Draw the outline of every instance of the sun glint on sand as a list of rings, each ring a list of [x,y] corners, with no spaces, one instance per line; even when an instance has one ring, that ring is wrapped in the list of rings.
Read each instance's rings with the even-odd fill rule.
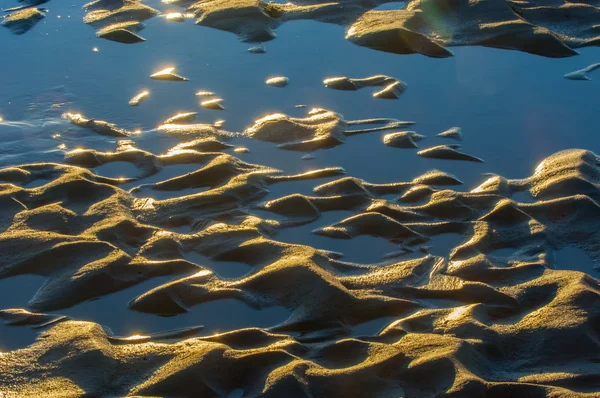
[[[27,297],[21,306],[0,302],[1,327],[38,333],[20,348],[0,352],[0,397],[127,396],[218,397],[599,397],[600,387],[600,285],[596,270],[559,260],[563,250],[575,250],[600,265],[600,157],[591,150],[575,149],[544,153],[532,174],[521,179],[486,173],[470,189],[465,170],[489,165],[490,158],[506,156],[505,162],[522,162],[520,158],[481,149],[470,140],[475,133],[458,121],[439,118],[444,127],[417,124],[403,112],[413,91],[433,88],[404,81],[402,59],[368,74],[345,65],[312,78],[313,87],[299,73],[304,63],[250,70],[220,48],[200,63],[186,62],[210,44],[186,35],[186,53],[176,62],[187,78],[176,73],[174,60],[153,59],[150,69],[140,54],[152,52],[158,29],[195,29],[199,34],[218,33],[252,44],[238,44],[249,65],[275,59],[281,47],[265,45],[285,22],[305,20],[334,24],[350,43],[388,53],[409,54],[431,63],[452,56],[451,46],[481,46],[515,50],[557,59],[577,55],[576,49],[600,44],[600,1],[409,0],[396,10],[378,8],[388,2],[380,0],[269,2],[258,0],[165,0],[148,5],[139,0],[97,0],[84,5],[76,22],[87,31],[85,52],[109,71],[129,57],[135,58],[140,85],[115,88],[109,97],[77,98],[63,86],[50,90],[50,111],[37,106],[45,92],[33,94],[24,120],[0,119],[7,132],[0,159],[0,207],[0,283],[36,277],[31,295],[15,281],[14,292]],[[54,38],[34,34],[45,26],[57,1],[28,0],[3,11],[3,33],[27,47]],[[251,315],[243,326],[220,328],[216,318],[199,314],[199,308],[223,302],[242,304]],[[167,321],[174,326],[156,331],[140,323],[132,333],[114,332],[87,307],[105,301],[111,327],[139,316]],[[231,86],[210,74],[214,60],[233,70]],[[589,66],[563,75],[567,80],[588,80],[600,63]],[[394,156],[385,177],[370,163],[383,153]],[[264,326],[253,315],[275,309],[286,315]],[[256,94],[247,110],[239,106],[240,87]],[[84,92],[66,67],[59,77]],[[337,108],[343,97],[357,101],[348,113]],[[473,112],[475,122],[493,124],[488,113]],[[107,47],[90,55],[88,39]],[[235,318],[237,314],[219,307],[218,318]],[[121,118],[114,117],[112,102],[125,109]],[[427,117],[438,118],[435,107],[425,104]],[[546,117],[563,117],[562,109],[551,108]],[[455,112],[453,91],[443,105]],[[234,264],[236,273],[226,273],[218,265]],[[360,261],[361,251],[376,257],[375,261]],[[336,250],[343,241],[355,256]],[[360,101],[377,104],[377,116]],[[109,301],[119,294],[130,294],[125,301]],[[240,127],[236,112],[249,116]],[[502,91],[490,85],[489,99]],[[537,127],[533,110],[526,122]],[[39,131],[51,138],[36,143]],[[487,85],[469,74],[465,80]],[[30,93],[15,93],[16,103]],[[312,47],[323,45],[317,36]]]
[[[343,175],[343,169],[330,168],[289,176],[275,169],[247,163],[223,151],[232,147],[221,141],[237,134],[191,124],[181,124],[186,140],[160,156],[123,144],[115,153],[81,149],[66,152],[64,165],[40,163],[0,169],[3,182],[0,244],[3,254],[0,278],[33,273],[50,278],[29,302],[30,312],[14,308],[0,313],[9,324],[45,328],[34,345],[0,356],[0,381],[18,395],[95,393],[117,395],[156,395],[225,394],[241,388],[247,396],[304,395],[305,388],[318,396],[342,396],[346,387],[372,395],[503,394],[567,394],[568,388],[593,389],[593,375],[598,371],[593,326],[600,287],[596,279],[577,271],[554,270],[552,252],[573,244],[598,260],[597,229],[600,159],[589,151],[573,150],[557,153],[542,162],[531,177],[515,181],[493,176],[469,193],[450,189],[463,183],[452,175],[435,170],[407,182],[374,184],[348,176],[314,187],[314,196],[295,194],[261,203],[268,185]],[[96,324],[41,312],[59,310],[164,275],[179,276],[134,298],[128,305],[132,310],[167,316],[184,313],[204,302],[234,298],[256,308],[284,307],[292,314],[288,320],[269,329],[250,328],[197,338],[200,328],[146,336],[117,337]],[[350,239],[367,234],[401,245],[405,254],[422,252],[415,259],[385,261],[403,254],[382,254],[382,264],[364,265],[340,260],[340,254],[277,241],[277,231],[316,221],[325,211],[350,210],[355,214],[313,232],[334,239]],[[248,128],[241,136],[278,142],[324,134],[342,122],[337,115],[320,109],[304,120],[275,115]],[[198,163],[197,171],[125,191],[118,186],[134,180],[102,177],[85,168],[118,161],[130,162],[140,169],[140,178],[158,173],[167,164]],[[194,252],[218,261],[241,261],[254,268],[247,276],[229,280],[185,259],[185,252]],[[425,254],[427,241],[447,233],[463,235],[463,243],[454,248],[448,258]],[[397,319],[373,336],[350,337],[352,327],[386,316]],[[142,190],[177,191],[202,187],[208,190],[162,200],[135,195]],[[69,119],[83,128],[112,125],[78,115]],[[510,198],[517,192],[527,192],[534,202],[524,204]],[[182,114],[171,120],[192,123],[193,114]],[[497,250],[512,248],[510,257],[495,255]],[[48,181],[34,188],[24,187],[39,179]],[[183,225],[190,227],[188,234],[172,231]],[[291,126],[303,135],[288,136]],[[167,123],[165,132],[172,135],[173,125]],[[561,344],[538,344],[540,339]],[[326,141],[311,139],[326,148]],[[383,199],[393,193],[397,199]]]

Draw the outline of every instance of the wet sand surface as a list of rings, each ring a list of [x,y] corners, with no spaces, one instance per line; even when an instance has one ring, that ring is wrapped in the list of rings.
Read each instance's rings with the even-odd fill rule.
[[[0,389],[7,396],[366,396],[596,396],[600,388],[598,339],[600,174],[597,98],[600,82],[594,73],[600,51],[593,47],[596,5],[554,2],[547,8],[521,1],[508,11],[488,1],[464,10],[466,2],[456,2],[456,11],[437,12],[438,25],[416,18],[427,1],[408,2],[406,11],[391,2],[376,9],[391,11],[372,23],[374,6],[352,1],[335,11],[325,3],[288,5],[238,1],[170,4],[104,1],[87,7],[51,0],[29,15],[36,22],[0,30],[2,88],[0,92],[0,208]],[[485,6],[498,18],[502,45],[454,18]],[[376,35],[358,38],[355,26],[403,33],[403,51],[373,51]],[[557,22],[551,8],[583,16],[576,27]],[[456,34],[449,40],[430,27],[444,25]],[[265,51],[248,51],[252,44],[265,41]],[[326,84],[333,77],[348,77],[343,83]],[[522,52],[472,46],[519,48]],[[408,54],[418,47],[431,56]],[[515,15],[522,27],[507,23]]]

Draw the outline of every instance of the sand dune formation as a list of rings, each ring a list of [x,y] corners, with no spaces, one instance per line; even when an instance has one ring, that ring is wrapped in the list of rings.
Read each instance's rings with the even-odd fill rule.
[[[511,180],[495,174],[473,189],[465,188],[460,176],[434,169],[405,181],[374,183],[348,175],[340,166],[294,174],[242,160],[253,140],[274,144],[272,149],[301,152],[307,161],[315,151],[327,151],[363,134],[383,133],[381,145],[404,155],[453,161],[484,162],[460,148],[469,138],[456,126],[429,138],[410,129],[416,123],[389,118],[351,120],[334,111],[316,108],[299,117],[276,113],[260,118],[241,131],[228,131],[221,120],[211,124],[197,121],[197,112],[183,112],[165,119],[153,132],[174,138],[178,143],[162,153],[152,153],[135,145],[142,133],[77,113],[65,113],[62,120],[79,133],[117,138],[115,150],[65,149],[62,163],[43,162],[0,168],[0,279],[34,274],[46,279],[24,308],[0,308],[0,317],[9,327],[34,328],[40,332],[31,346],[0,353],[0,396],[17,397],[59,396],[346,397],[597,397],[600,390],[600,283],[588,273],[564,268],[555,254],[566,247],[576,247],[600,264],[600,157],[589,150],[571,149],[547,157],[528,177]],[[475,45],[518,50],[550,57],[575,56],[575,49],[600,42],[600,1],[412,0],[401,10],[373,10],[386,1],[364,1],[269,3],[258,0],[163,0],[164,4],[182,6],[182,14],[169,15],[135,0],[97,0],[86,5],[84,22],[94,28],[98,37],[127,44],[142,42],[143,22],[162,15],[175,23],[193,19],[197,24],[231,32],[244,41],[258,44],[275,38],[275,30],[286,21],[309,19],[346,26],[346,38],[357,45],[399,54],[418,53],[433,57],[451,57],[450,46]],[[291,316],[277,325],[204,333],[201,325],[141,335],[119,336],[103,325],[60,314],[63,310],[146,282],[152,286],[126,304],[130,311],[174,318],[208,302],[234,299],[256,310],[283,307]],[[341,253],[278,240],[284,230],[312,224],[314,236],[348,240],[369,236],[389,242],[397,250],[380,253],[380,262],[361,264]],[[374,98],[397,99],[408,87],[403,81],[382,74],[369,77],[330,77],[322,84],[336,90],[373,90]],[[45,17],[44,0],[26,0],[6,13],[1,25],[23,35]],[[215,262],[239,262],[251,267],[243,276],[225,277],[208,264],[188,259],[194,253]],[[313,181],[313,192],[267,197],[270,186]],[[136,174],[118,178],[103,176],[99,167],[119,162],[135,165]],[[461,239],[445,256],[429,254],[429,244],[450,234]],[[201,107],[224,110],[223,99],[211,92],[198,91]],[[169,67],[150,76],[154,80],[187,81]],[[162,178],[165,167],[194,164],[195,170]],[[564,76],[574,80],[588,80],[597,63]],[[370,321],[383,325],[375,334],[355,332]],[[148,90],[131,97],[130,105],[137,106],[150,95]],[[323,225],[323,217],[341,211],[347,214]],[[281,75],[271,84],[283,88],[289,81]]]
[[[552,57],[566,57],[578,54],[574,49],[600,44],[600,2],[593,0],[409,0],[401,10],[373,10],[389,0],[354,0],[334,1],[300,0],[295,3],[272,3],[261,0],[217,0],[203,1],[181,0],[162,0],[167,6],[177,5],[184,9],[185,13],[171,13],[164,15],[168,20],[180,22],[193,18],[196,24],[235,33],[242,41],[254,43],[265,42],[276,38],[275,30],[285,22],[297,20],[312,20],[346,26],[346,39],[356,44],[377,50],[401,54],[418,53],[432,57],[447,57],[453,54],[447,47],[473,45],[516,50]],[[160,15],[160,11],[144,4],[139,0],[97,0],[84,5],[86,12],[84,22],[96,29],[98,37],[129,44],[146,40],[138,34],[145,26],[143,22]],[[48,0],[26,0],[24,6],[10,9],[2,24],[19,34],[25,33],[43,19],[45,9],[36,7]]]
[[[579,271],[556,269],[553,252],[567,246],[577,246],[597,262],[600,258],[596,217],[600,217],[600,157],[586,150],[567,150],[546,158],[530,177],[514,181],[495,175],[470,191],[454,190],[463,184],[457,177],[436,169],[405,182],[375,184],[349,176],[339,167],[288,176],[273,168],[247,163],[226,152],[233,146],[226,142],[242,137],[277,143],[285,149],[323,149],[342,142],[351,125],[379,123],[375,131],[395,128],[403,122],[391,120],[345,121],[340,115],[322,109],[310,111],[305,119],[273,114],[238,133],[194,122],[195,113],[175,115],[157,131],[182,138],[180,143],[161,155],[135,148],[135,137],[112,124],[78,115],[65,115],[73,124],[101,135],[110,130],[127,137],[113,153],[80,148],[65,153],[65,164],[37,163],[0,169],[0,249],[3,254],[0,279],[31,273],[48,278],[24,309],[4,309],[0,315],[8,325],[41,329],[33,346],[0,354],[0,383],[16,396],[70,396],[84,393],[99,396],[357,396],[487,396],[593,396],[599,387],[598,334],[600,287],[596,279]],[[250,327],[203,337],[200,326],[150,335],[116,336],[100,325],[60,316],[60,310],[161,276],[174,278],[130,300],[130,310],[165,316],[178,315],[211,300],[236,299],[254,308],[283,307],[292,315],[284,322],[267,329]],[[324,212],[347,210],[354,214],[312,232],[335,239],[352,239],[363,234],[387,240],[398,246],[397,253],[381,253],[380,264],[356,264],[341,254],[276,240],[278,231],[317,221]],[[216,261],[235,261],[251,265],[251,272],[237,278],[224,278],[210,268],[184,259],[192,251]],[[337,176],[333,181],[315,185],[313,195],[293,194],[264,202],[269,185]],[[163,166],[197,163],[196,171],[126,190],[118,186],[158,173]],[[130,162],[140,170],[136,178],[106,178],[89,170],[103,163]],[[446,258],[425,253],[428,241],[446,234],[458,234],[464,239]],[[387,326],[374,335],[352,335],[353,327],[387,317]],[[148,190],[173,192],[166,200],[144,196]],[[526,204],[512,198],[516,192],[532,198]],[[418,133],[406,132],[412,140]]]

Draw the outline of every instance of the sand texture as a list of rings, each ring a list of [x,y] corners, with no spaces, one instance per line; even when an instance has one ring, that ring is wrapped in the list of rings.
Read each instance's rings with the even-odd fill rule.
[[[473,45],[515,50],[556,58],[577,55],[577,48],[599,45],[600,41],[600,5],[596,1],[540,0],[509,1],[505,0],[408,0],[401,9],[374,9],[386,4],[387,0],[364,1],[356,0],[339,1],[299,0],[294,3],[272,3],[261,0],[212,0],[208,1],[176,0],[163,0],[164,10],[158,10],[145,4],[140,0],[99,0],[83,5],[86,12],[83,22],[99,30],[97,37],[122,43],[131,44],[146,41],[137,32],[142,22],[160,15],[161,11],[165,11],[164,18],[169,21],[183,22],[187,19],[195,19],[196,24],[234,33],[244,42],[260,43],[275,39],[277,28],[289,21],[310,20],[346,26],[346,39],[358,45],[381,51],[402,54],[418,53],[431,57],[443,58],[454,55],[447,47]],[[16,12],[6,17],[2,24],[18,34],[24,34],[45,16],[42,9],[15,7]],[[264,53],[264,46],[255,46],[248,50],[253,53]],[[400,93],[384,92],[380,98],[393,98]],[[180,6],[184,12],[172,12],[172,6]],[[136,28],[131,29],[123,24],[130,24]]]
[[[1,24],[12,31],[14,33],[19,35],[27,32],[31,29],[45,17],[45,13],[41,10],[36,8],[26,8],[28,9],[19,10],[13,13],[5,15]]]
[[[16,396],[126,395],[213,396],[348,396],[349,391],[369,391],[368,396],[472,396],[493,395],[562,396],[596,390],[598,372],[596,323],[600,292],[597,280],[581,272],[555,269],[552,252],[573,244],[598,261],[600,257],[596,217],[600,215],[600,159],[589,150],[562,151],[544,160],[530,177],[515,181],[493,176],[471,192],[450,189],[463,183],[454,176],[435,169],[406,182],[374,184],[352,177],[343,177],[344,171],[336,167],[288,176],[273,168],[246,163],[222,150],[231,147],[215,138],[235,135],[231,133],[206,138],[203,132],[198,139],[184,140],[165,154],[155,155],[123,142],[115,153],[78,149],[65,154],[66,165],[42,163],[0,169],[2,208],[0,242],[3,254],[0,279],[30,273],[48,278],[29,302],[28,309],[5,309],[0,315],[8,324],[43,328],[34,345],[0,355],[0,382]],[[268,329],[249,328],[196,338],[201,327],[155,334],[119,337],[97,324],[46,314],[165,275],[176,277],[134,298],[128,305],[133,311],[170,316],[185,313],[207,301],[237,299],[256,309],[282,306],[292,314],[287,320]],[[276,240],[278,231],[315,221],[325,212],[345,210],[355,214],[312,232],[335,239],[351,239],[366,234],[398,244],[402,251],[381,255],[381,264],[358,264],[342,260],[340,254]],[[260,121],[240,135],[278,142],[277,123],[300,127],[293,140],[316,136],[344,136],[342,117],[322,110],[304,121],[277,116],[270,130]],[[127,190],[118,187],[132,180],[101,177],[86,168],[116,161],[132,162],[143,176],[154,175],[167,165],[197,163],[197,171]],[[315,186],[313,196],[294,194],[261,203],[269,185],[336,176],[342,178]],[[225,279],[209,268],[184,258],[191,251],[216,261],[239,261],[252,267],[248,275]],[[448,233],[462,235],[462,243],[452,249],[448,258],[426,254],[427,241]],[[354,326],[382,318],[392,319],[375,335],[351,336]],[[173,191],[171,198],[158,200],[139,194],[148,190]],[[528,192],[533,202],[524,204],[510,198],[517,192]],[[175,192],[202,187],[206,190],[180,196]],[[398,255],[423,252],[414,259],[402,260]],[[496,251],[511,248],[512,256],[495,255]],[[72,117],[73,122],[90,129],[89,123]],[[190,228],[187,234],[173,230],[182,226]],[[182,115],[178,119],[192,122],[193,115]],[[41,179],[43,183],[32,188],[23,187]],[[105,121],[101,129],[117,129]],[[193,123],[178,127],[197,129]]]
[[[57,1],[25,0],[2,14],[5,71],[0,101],[0,398],[41,397],[428,397],[600,397],[600,153],[589,127],[597,124],[597,81],[590,81],[600,66],[583,53],[583,61],[474,48],[452,50],[456,46],[484,46],[558,58],[577,56],[577,49],[600,44],[600,0],[409,0],[391,10],[387,0],[297,0],[293,3],[250,0],[97,0],[52,14]],[[74,40],[60,45],[77,55],[55,55],[54,36]],[[324,33],[339,34],[337,43]]]

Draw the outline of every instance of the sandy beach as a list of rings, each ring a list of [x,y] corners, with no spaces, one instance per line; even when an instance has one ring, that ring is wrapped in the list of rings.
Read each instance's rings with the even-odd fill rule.
[[[1,19],[0,162],[0,397],[596,397],[600,395],[600,172],[597,99],[600,88],[600,1],[415,0],[392,2],[374,0],[271,2],[256,0],[97,0],[87,4],[54,0],[14,0],[2,5]]]

